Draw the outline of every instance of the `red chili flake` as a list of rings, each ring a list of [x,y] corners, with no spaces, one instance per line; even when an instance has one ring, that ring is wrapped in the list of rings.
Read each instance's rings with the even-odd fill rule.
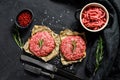
[[[30,12],[28,11],[22,11],[24,12],[20,13],[17,20],[19,25],[23,27],[27,27],[30,22],[31,22],[32,16]]]

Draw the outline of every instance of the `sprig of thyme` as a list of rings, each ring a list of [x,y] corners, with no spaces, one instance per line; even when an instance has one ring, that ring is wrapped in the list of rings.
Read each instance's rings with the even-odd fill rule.
[[[100,65],[103,58],[103,52],[104,54],[103,49],[103,40],[101,36],[100,35],[97,45],[96,56],[95,54],[96,60],[95,69],[94,73],[97,71]]]
[[[72,51],[74,51],[76,48],[76,41],[72,41],[72,45],[73,47]]]
[[[15,27],[13,31],[13,35],[12,33],[14,40],[18,46],[22,49],[24,44],[21,38],[19,31],[17,27]]]
[[[39,47],[41,48],[43,44],[44,40],[42,39],[40,39],[39,42]]]

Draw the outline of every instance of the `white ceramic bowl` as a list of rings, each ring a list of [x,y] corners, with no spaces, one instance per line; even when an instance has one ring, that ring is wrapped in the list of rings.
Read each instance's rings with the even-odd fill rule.
[[[102,30],[107,26],[109,19],[109,15],[108,11],[102,4],[98,3],[93,2],[95,3],[90,3],[84,6],[81,11],[80,14],[80,22],[85,29],[91,32],[97,32]],[[100,28],[96,30],[93,30],[88,28],[83,24],[82,19],[82,14],[85,9],[89,7],[91,7],[92,6],[99,7],[103,9],[105,11],[106,15],[106,23]]]

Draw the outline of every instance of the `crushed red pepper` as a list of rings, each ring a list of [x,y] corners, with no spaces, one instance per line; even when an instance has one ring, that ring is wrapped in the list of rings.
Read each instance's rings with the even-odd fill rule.
[[[17,20],[19,25],[23,27],[27,27],[31,21],[32,20],[32,16],[30,12],[28,11],[25,11],[21,12],[18,16]]]

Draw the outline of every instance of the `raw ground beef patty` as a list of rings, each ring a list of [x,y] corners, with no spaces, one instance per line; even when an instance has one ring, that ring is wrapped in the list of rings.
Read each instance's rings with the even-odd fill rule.
[[[79,36],[68,36],[62,40],[60,48],[61,51],[66,60],[72,61],[77,60],[83,57],[85,55],[83,54],[86,48],[85,41]]]
[[[55,47],[55,43],[54,38],[46,31],[42,31],[44,32],[38,32],[31,37],[29,47],[30,51],[35,55],[39,57],[47,56],[48,55],[52,52]]]
[[[66,29],[60,32],[60,41],[61,39],[60,50],[61,62],[63,65],[67,65],[75,63],[80,62],[86,57],[86,41],[85,34],[84,33],[80,33],[75,31],[73,31],[69,29]]]
[[[31,33],[31,37],[29,38],[28,39],[23,47],[23,48],[25,51],[26,52],[32,55],[34,55],[46,62],[50,60],[59,54],[59,49],[60,39],[59,35],[52,31],[49,27],[40,25],[34,25],[34,26]]]

